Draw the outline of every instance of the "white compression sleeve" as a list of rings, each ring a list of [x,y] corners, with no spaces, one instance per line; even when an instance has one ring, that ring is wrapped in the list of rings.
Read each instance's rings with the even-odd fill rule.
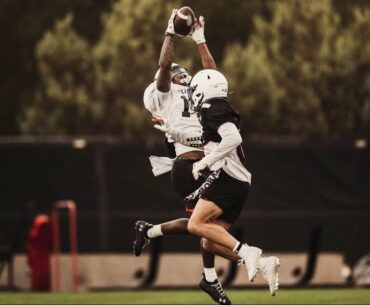
[[[217,161],[225,157],[237,147],[242,143],[242,138],[235,124],[228,122],[223,124],[218,128],[218,132],[222,139],[219,145],[209,154],[204,158],[206,163],[209,167]]]

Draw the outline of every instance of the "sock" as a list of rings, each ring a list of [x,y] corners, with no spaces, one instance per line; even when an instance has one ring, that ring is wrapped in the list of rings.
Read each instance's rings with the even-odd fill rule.
[[[240,257],[242,258],[246,256],[249,246],[247,244],[243,244],[239,242],[238,241],[233,250],[234,254],[235,253]]]
[[[206,281],[211,283],[214,282],[217,278],[217,274],[215,268],[204,268],[204,274]]]
[[[161,228],[161,225],[155,225],[147,231],[146,234],[148,238],[155,238],[160,236],[164,236],[163,235]]]

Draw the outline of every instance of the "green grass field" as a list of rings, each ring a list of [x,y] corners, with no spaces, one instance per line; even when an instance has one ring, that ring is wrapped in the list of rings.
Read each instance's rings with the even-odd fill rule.
[[[148,290],[144,291],[101,292],[61,293],[28,293],[22,292],[16,293],[0,292],[0,304],[214,304],[208,296],[202,292],[197,290],[155,290],[153,291]],[[279,290],[279,295],[275,297],[270,296],[266,290],[258,290],[246,289],[244,290],[227,290],[229,296],[234,304],[370,304],[370,289],[284,289]]]

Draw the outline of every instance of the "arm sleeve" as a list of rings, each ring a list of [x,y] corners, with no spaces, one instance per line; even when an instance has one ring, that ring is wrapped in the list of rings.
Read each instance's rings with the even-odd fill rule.
[[[209,154],[204,158],[206,163],[209,167],[219,160],[225,157],[242,143],[242,139],[240,134],[235,124],[230,122],[227,122],[223,124],[218,128],[218,132],[222,139],[219,145]]]

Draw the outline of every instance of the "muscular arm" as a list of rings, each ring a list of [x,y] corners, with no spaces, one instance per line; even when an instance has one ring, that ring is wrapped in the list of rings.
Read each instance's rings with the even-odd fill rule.
[[[157,83],[157,89],[162,92],[167,92],[170,90],[171,82],[171,72],[170,74],[171,65],[173,61],[173,37],[172,35],[169,35],[165,36],[160,55],[159,62],[160,71],[158,76]]]
[[[195,28],[194,32],[192,34],[192,38],[196,43],[198,47],[198,49],[202,62],[203,68],[206,69],[217,69],[215,62],[208,48],[204,34],[205,26],[205,21],[203,16],[199,16],[199,20],[196,21]]]
[[[198,50],[202,61],[203,68],[206,69],[217,69],[215,62],[208,48],[206,43],[204,42],[205,43],[200,43],[196,46],[198,46]]]

